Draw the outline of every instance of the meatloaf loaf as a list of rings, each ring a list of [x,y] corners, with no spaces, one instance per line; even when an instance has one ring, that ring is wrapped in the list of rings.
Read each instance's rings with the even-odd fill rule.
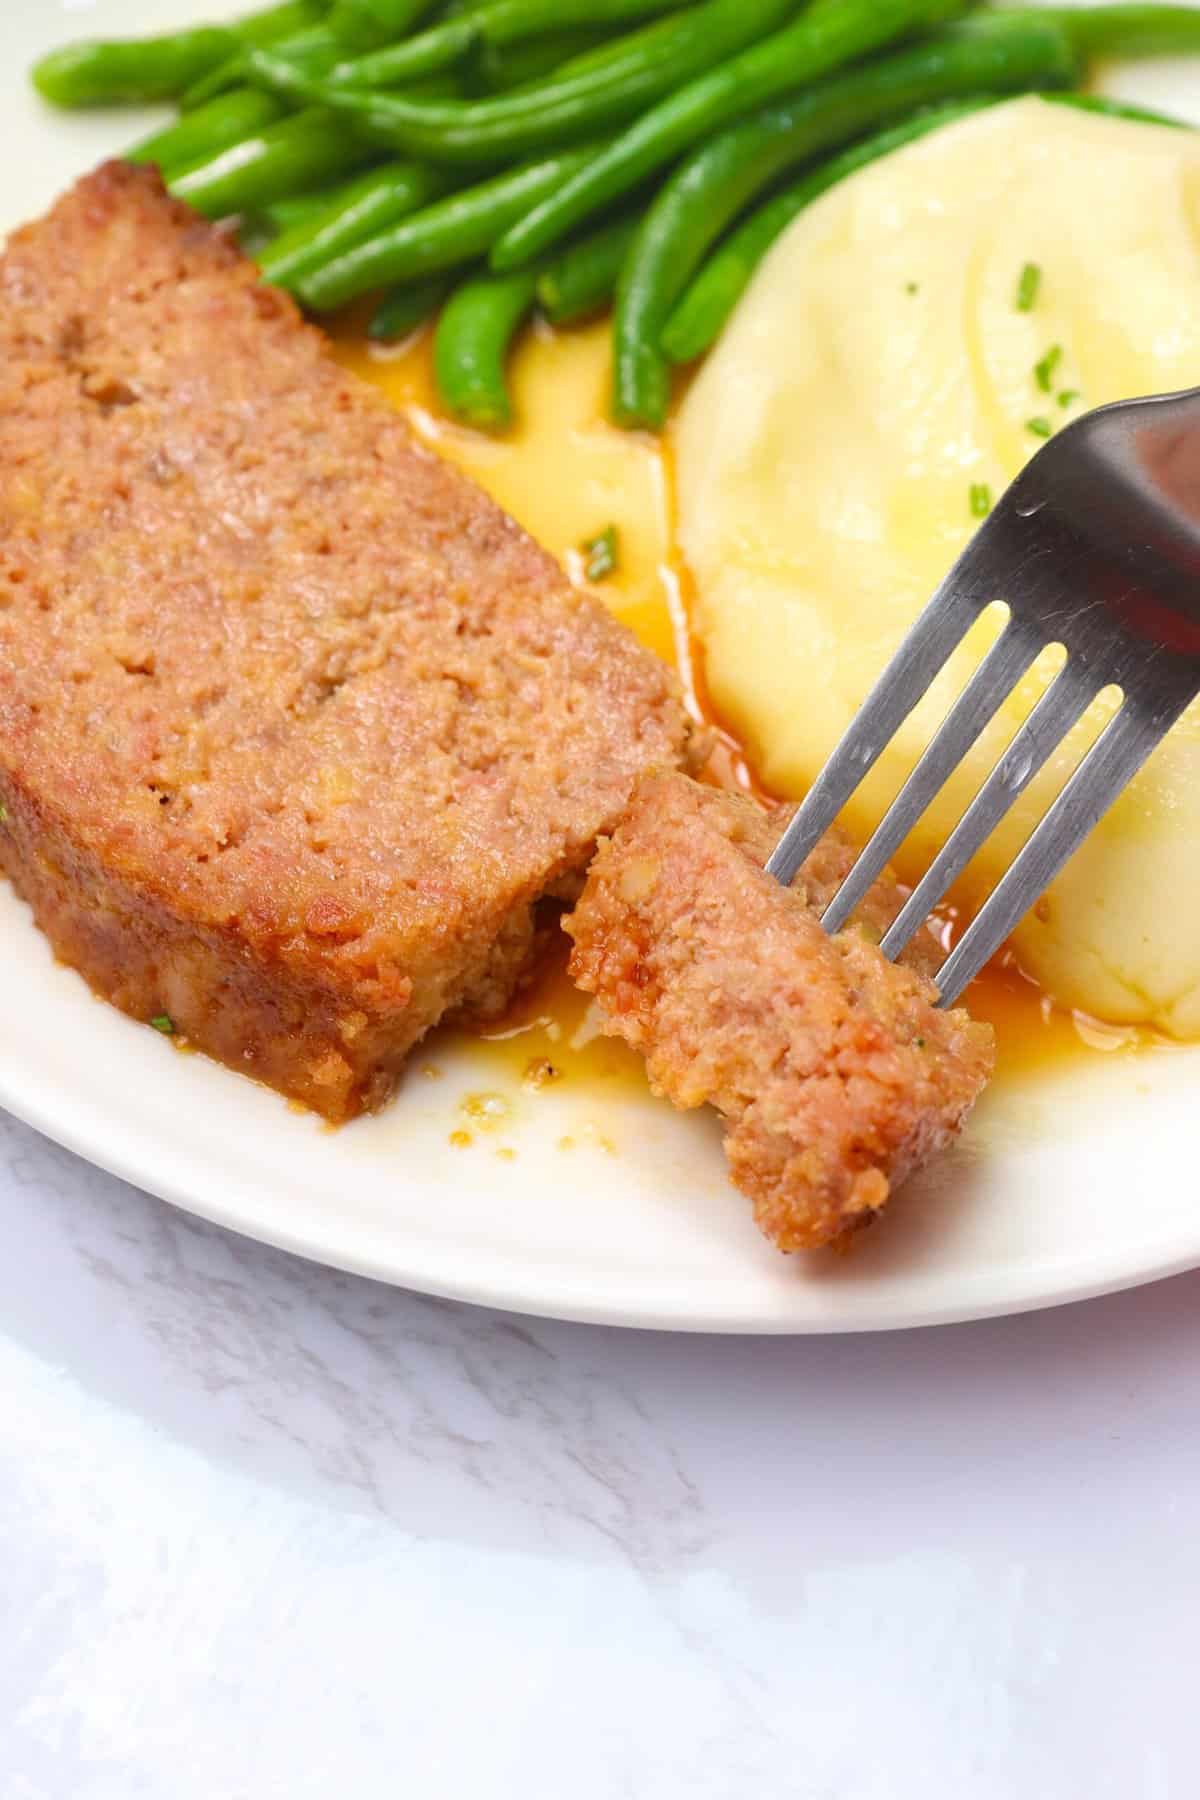
[[[502,1003],[527,952],[534,902],[587,864],[597,835],[615,823],[641,770],[677,761],[686,727],[671,675],[476,487],[417,444],[381,395],[340,370],[323,341],[223,235],[168,198],[155,173],[111,162],[82,181],[42,220],[15,233],[0,264],[0,861],[59,954],[111,1001],[142,1020],[165,1014],[196,1045],[338,1121],[384,1100],[411,1046],[447,1011]]]
[[[929,973],[940,954],[930,933],[914,949],[915,966],[896,966],[882,957],[878,942],[903,900],[890,876],[875,885],[850,927],[830,939],[818,917],[847,872],[855,853],[836,833],[820,844],[791,890],[784,890],[762,869],[787,815],[768,818],[749,801],[670,774],[642,781],[614,838],[602,845],[567,930],[574,940],[571,976],[600,1002],[606,1028],[644,1054],[653,1087],[683,1108],[712,1103],[727,1122],[726,1148],[734,1181],[753,1199],[758,1224],[782,1251],[807,1249],[838,1240],[878,1215],[893,1187],[955,1134],[992,1070],[992,1032],[960,1011],[939,1011]]]

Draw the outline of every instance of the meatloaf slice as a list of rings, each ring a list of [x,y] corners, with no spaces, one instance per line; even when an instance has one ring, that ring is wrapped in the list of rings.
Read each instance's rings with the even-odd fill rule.
[[[890,876],[876,884],[853,926],[830,939],[817,919],[854,857],[847,842],[834,834],[822,843],[792,889],[785,891],[762,869],[784,821],[767,819],[751,802],[670,774],[642,781],[614,838],[602,845],[577,908],[565,924],[574,942],[570,968],[575,982],[598,998],[606,1028],[644,1054],[653,1087],[684,1109],[711,1102],[727,1122],[726,1148],[734,1181],[752,1198],[760,1228],[785,1252],[831,1243],[876,1217],[895,1185],[953,1137],[992,1071],[992,1032],[960,1011],[940,1012],[928,973],[938,954],[932,936],[916,952],[922,967],[895,967],[880,954],[878,938],[900,909],[901,896]]]
[[[322,340],[223,235],[168,198],[155,173],[110,163],[85,179],[41,221],[15,233],[0,264],[0,860],[59,953],[109,999],[140,1019],[166,1013],[194,1044],[338,1120],[384,1100],[410,1047],[448,1010],[501,1002],[521,965],[537,897],[580,872],[644,769],[677,761],[686,726],[671,675],[476,487],[418,444],[382,395],[339,369]]]

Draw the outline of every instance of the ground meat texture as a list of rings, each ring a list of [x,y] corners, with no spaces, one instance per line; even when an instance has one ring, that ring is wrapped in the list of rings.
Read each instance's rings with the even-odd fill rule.
[[[15,233],[0,264],[0,860],[54,945],[105,996],[141,1020],[165,1013],[194,1044],[338,1120],[384,1100],[410,1047],[447,1011],[495,1010],[520,972],[539,895],[566,887],[622,811],[638,773],[677,761],[687,728],[671,675],[476,487],[418,444],[381,394],[342,371],[287,298],[265,287],[229,239],[168,198],[154,172],[109,163],[81,182],[44,220]]]
[[[852,925],[832,939],[819,928],[819,914],[853,860],[852,846],[835,834],[823,841],[791,890],[784,890],[762,869],[787,815],[768,818],[750,802],[672,774],[642,781],[613,839],[601,845],[580,902],[565,926],[574,941],[570,967],[574,981],[599,1000],[606,1031],[625,1039],[644,1056],[653,1087],[683,1109],[711,1103],[724,1115],[731,1176],[753,1201],[760,1228],[784,1252],[834,1243],[876,1217],[896,1185],[954,1136],[993,1068],[992,1032],[960,1011],[939,1011],[928,973],[941,955],[931,935],[923,933],[908,967],[890,964],[878,950],[879,938],[901,907],[901,894],[889,876],[878,882]]]

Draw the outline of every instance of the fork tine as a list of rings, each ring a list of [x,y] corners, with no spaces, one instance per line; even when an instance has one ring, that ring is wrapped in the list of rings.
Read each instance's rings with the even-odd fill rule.
[[[924,610],[845,733],[776,846],[766,866],[766,872],[788,887],[806,858],[876,761],[899,727],[926,692],[943,665],[978,616],[984,603],[972,593],[973,544]]]
[[[1185,709],[1187,697],[1151,713],[1127,701],[1074,772],[937,975],[940,1006],[951,1006],[1082,843]]]
[[[885,955],[894,959],[905,947],[1041,767],[1085,711],[1103,683],[1073,658],[1033,709],[883,939],[881,947]]]
[[[1011,615],[1004,630],[971,678],[827,908],[821,922],[831,935],[842,927],[884,867],[1038,655],[1044,640],[1029,626]]]

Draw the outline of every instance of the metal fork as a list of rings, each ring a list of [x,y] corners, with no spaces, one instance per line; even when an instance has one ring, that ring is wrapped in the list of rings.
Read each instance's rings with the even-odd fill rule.
[[[1079,846],[1200,691],[1200,389],[1101,407],[1072,421],[1042,447],[1008,489],[927,605],[851,724],[776,847],[766,869],[786,886],[980,614],[997,600],[1008,604],[1008,623],[968,683],[822,916],[827,931],[839,929],[1044,647],[1058,643],[1068,652],[1065,665],[1019,729],[881,943],[885,956],[897,957],[1063,739],[1105,687],[1120,687],[1122,704],[1049,808],[935,977],[941,1006],[951,1006]]]

